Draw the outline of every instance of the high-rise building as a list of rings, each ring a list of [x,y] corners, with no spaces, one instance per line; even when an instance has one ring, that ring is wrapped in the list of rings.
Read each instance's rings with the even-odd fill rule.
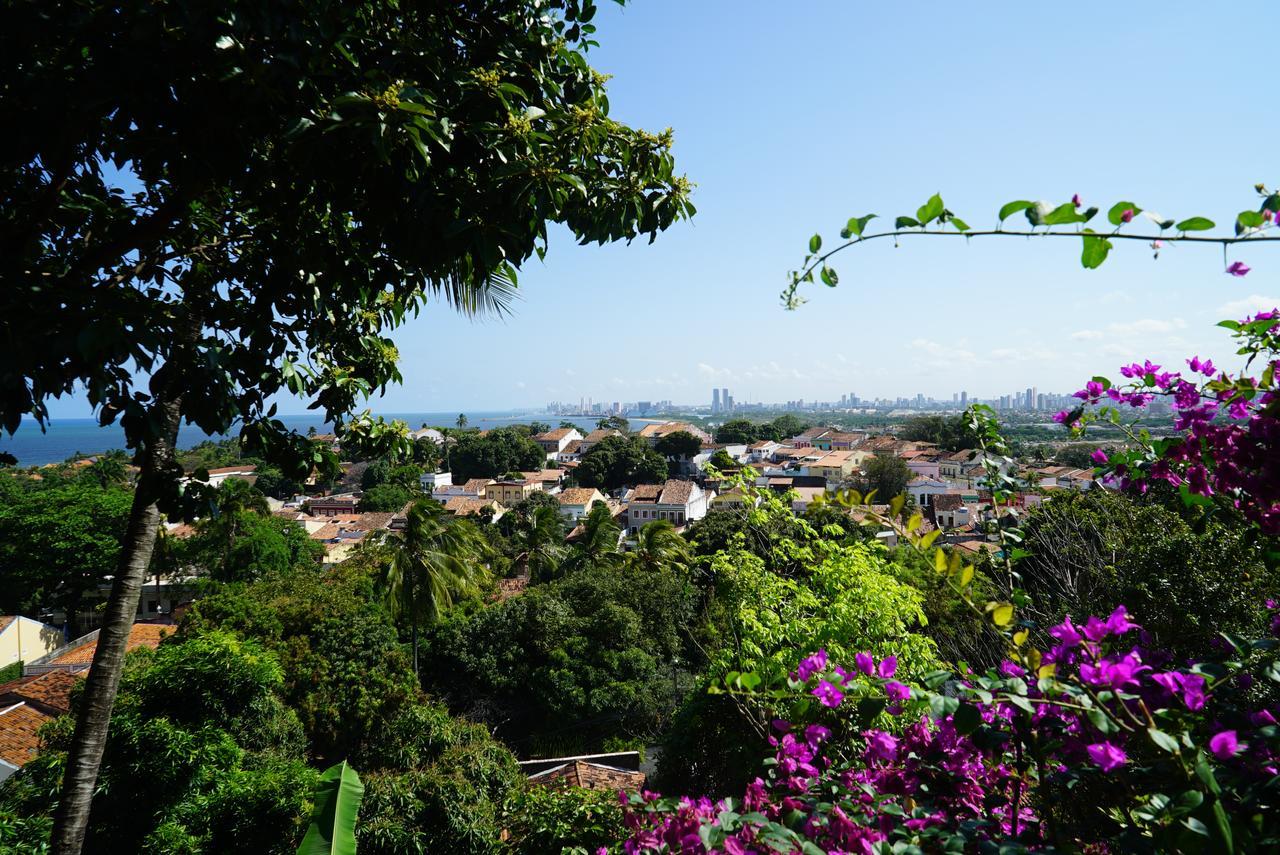
[[[967,408],[968,398],[967,391],[960,391],[960,400],[961,406]]]
[[[733,412],[732,399],[728,388],[721,388],[721,400],[722,410],[725,412]]]
[[[712,413],[719,413],[721,409],[721,394],[719,388],[713,388]]]
[[[1036,410],[1036,398],[1035,389],[1032,387],[1028,387],[1025,392],[1024,404],[1024,408],[1028,410]]]

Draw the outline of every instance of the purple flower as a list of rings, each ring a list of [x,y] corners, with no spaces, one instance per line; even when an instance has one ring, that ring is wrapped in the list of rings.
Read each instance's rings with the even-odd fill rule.
[[[1123,223],[1128,223],[1132,221],[1135,215],[1134,209],[1125,209],[1121,215],[1121,219]]]
[[[1091,760],[1105,772],[1109,773],[1128,762],[1127,754],[1120,748],[1109,742],[1102,742],[1087,746],[1087,753]]]
[[[821,704],[829,708],[834,708],[840,705],[844,697],[843,692],[834,684],[827,680],[821,680],[816,688],[811,693],[818,698]]]
[[[1107,627],[1111,634],[1121,635],[1137,628],[1137,624],[1132,623],[1129,619],[1126,607],[1122,604],[1115,608],[1106,621]]]
[[[897,667],[897,661],[896,656],[890,655],[882,660],[878,668],[878,673],[881,678],[888,678],[895,675]]]
[[[824,648],[802,659],[793,677],[800,682],[807,682],[814,674],[819,673],[825,669],[827,662],[827,654]]]
[[[1251,268],[1242,262],[1238,261],[1234,261],[1226,268],[1226,272],[1237,277],[1242,277],[1246,275],[1250,272]]]
[[[1073,194],[1072,201],[1073,206],[1077,208],[1082,204],[1081,196],[1077,193],[1078,194]]]
[[[805,734],[805,739],[810,745],[815,747],[822,742],[826,741],[831,735],[831,731],[827,728],[818,724],[813,724],[806,727]]]
[[[1202,710],[1206,702],[1205,683],[1204,678],[1197,674],[1179,674],[1179,680],[1182,691],[1182,699],[1190,711],[1197,711]]]
[[[1093,450],[1090,456],[1090,459],[1097,464],[1102,465],[1106,464],[1108,461],[1108,455],[1100,448]]]
[[[1051,636],[1059,640],[1064,647],[1069,648],[1079,646],[1083,640],[1081,633],[1072,623],[1071,618],[1068,616],[1063,623],[1050,628],[1048,631]]]
[[[1084,388],[1074,393],[1074,397],[1084,400],[1094,399],[1100,397],[1105,391],[1103,384],[1097,381],[1089,381]]]
[[[868,757],[888,761],[896,760],[899,744],[899,740],[893,736],[882,731],[871,731],[868,735],[866,752]]]
[[[1215,367],[1211,359],[1200,361],[1198,355],[1187,361],[1192,371],[1200,373],[1206,376],[1212,376],[1215,372]]]
[[[859,671],[866,675],[873,675],[875,666],[874,660],[871,654],[867,652],[859,652],[854,656],[855,665]]]
[[[902,701],[910,698],[910,689],[905,685],[896,681],[890,681],[885,684],[884,688],[888,698],[894,701]]]
[[[1221,761],[1235,756],[1239,750],[1239,745],[1236,730],[1227,730],[1216,734],[1209,740],[1209,751]]]

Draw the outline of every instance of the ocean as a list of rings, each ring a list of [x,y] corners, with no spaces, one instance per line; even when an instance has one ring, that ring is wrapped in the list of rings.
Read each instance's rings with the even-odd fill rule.
[[[54,419],[43,433],[34,421],[24,421],[12,437],[0,430],[0,452],[7,452],[17,458],[19,466],[33,466],[61,462],[76,454],[94,454],[125,447],[124,434],[119,425],[99,426],[95,419]],[[540,421],[555,427],[562,421],[572,422],[585,432],[595,428],[596,418],[568,418],[524,411],[466,412],[469,428],[489,429],[517,423]],[[446,412],[394,413],[381,414],[385,418],[403,420],[415,429],[423,425],[453,427],[459,411]],[[311,426],[321,433],[333,430],[321,417],[313,415],[280,416],[280,420],[289,428],[305,434]],[[227,436],[212,437],[193,426],[184,424],[179,433],[179,447],[188,448],[210,438],[221,439]],[[631,419],[634,430],[652,420],[648,419]]]

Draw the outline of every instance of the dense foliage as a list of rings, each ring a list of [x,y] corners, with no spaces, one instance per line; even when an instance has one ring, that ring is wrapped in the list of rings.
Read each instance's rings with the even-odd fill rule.
[[[546,454],[539,445],[530,438],[527,431],[511,426],[488,431],[482,434],[474,431],[457,433],[447,455],[454,483],[460,484],[472,478],[493,478],[512,471],[528,471],[541,469],[546,461]]]
[[[685,579],[670,570],[621,566],[575,572],[472,614],[459,614],[437,627],[424,642],[423,681],[428,690],[446,700],[452,709],[491,724],[499,735],[523,754],[547,756],[600,748],[606,738],[646,739],[660,731],[674,707],[675,682],[688,654],[683,629],[692,617],[696,597]]]
[[[720,443],[747,444],[762,440],[784,441],[802,433],[809,425],[792,414],[784,414],[769,422],[754,422],[745,418],[731,419],[717,427],[714,434],[715,442]]]
[[[609,436],[592,446],[582,457],[574,474],[575,480],[584,487],[593,487],[609,490],[627,485],[664,482],[669,474],[666,458],[639,436]]]

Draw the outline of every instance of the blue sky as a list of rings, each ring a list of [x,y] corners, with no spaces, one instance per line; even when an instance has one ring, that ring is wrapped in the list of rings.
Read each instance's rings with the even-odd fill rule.
[[[778,305],[786,271],[799,263],[809,234],[820,230],[830,242],[850,215],[912,213],[934,191],[974,227],[989,227],[1001,202],[1019,198],[1065,201],[1075,192],[1105,208],[1121,198],[1177,218],[1201,213],[1223,224],[1256,202],[1251,186],[1280,179],[1272,170],[1279,122],[1265,94],[1276,71],[1267,47],[1280,19],[1276,2],[877,3],[640,0],[622,9],[602,4],[594,66],[608,73],[614,118],[651,129],[675,128],[677,161],[696,186],[697,217],[647,244],[579,248],[563,233],[553,234],[548,259],[527,264],[514,318],[472,324],[439,307],[398,331],[405,383],[372,406],[390,412],[518,407],[559,399],[709,401],[711,386],[729,386],[740,401],[837,398],[848,390],[862,395],[995,395],[1026,387],[1069,392],[1090,376],[1139,357],[1172,363],[1197,353],[1225,360],[1231,349],[1216,320],[1280,301],[1280,248],[1254,247],[1235,254],[1256,269],[1245,279],[1228,277],[1217,249],[1174,247],[1155,261],[1142,243],[1122,243],[1098,272],[1081,270],[1075,241],[917,240],[860,247],[839,258],[840,287],[808,289],[809,304],[790,314]]]

